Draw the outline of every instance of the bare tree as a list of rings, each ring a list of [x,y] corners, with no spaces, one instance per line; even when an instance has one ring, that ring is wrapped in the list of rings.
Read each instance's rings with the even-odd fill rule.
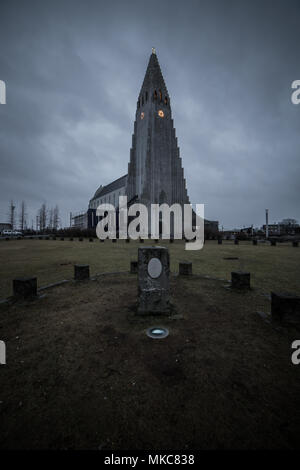
[[[9,211],[8,215],[9,219],[9,222],[11,226],[11,230],[14,230],[15,226],[15,206],[13,201],[11,200],[10,204],[9,205]]]
[[[56,230],[57,230],[60,224],[60,220],[59,211],[58,205],[56,205],[53,211],[53,229]]]
[[[26,216],[27,218],[26,209],[26,205],[24,199],[21,204],[21,209],[19,217],[19,226],[22,231],[26,228]]]
[[[39,222],[40,230],[43,231],[46,229],[47,223],[47,212],[46,205],[47,204],[43,203],[39,211]]]
[[[53,229],[54,221],[54,209],[52,208],[49,209],[48,227],[49,229]]]

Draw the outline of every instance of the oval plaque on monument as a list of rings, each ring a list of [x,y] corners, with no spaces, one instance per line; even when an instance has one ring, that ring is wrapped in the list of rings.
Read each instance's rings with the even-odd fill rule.
[[[153,258],[149,261],[148,266],[148,273],[151,278],[157,278],[161,275],[162,269],[162,265],[161,261],[157,258]]]

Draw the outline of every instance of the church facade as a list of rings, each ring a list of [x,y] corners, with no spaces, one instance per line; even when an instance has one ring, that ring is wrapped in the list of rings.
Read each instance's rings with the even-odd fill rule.
[[[170,98],[160,67],[155,50],[152,51],[137,102],[132,141],[132,146],[130,150],[130,160],[128,166],[128,173],[105,186],[100,186],[90,200],[85,221],[86,228],[95,228],[98,222],[96,210],[100,204],[109,203],[118,209],[119,196],[127,196],[128,204],[137,203],[142,203],[149,208],[151,204],[166,204],[171,205],[175,203],[182,205],[190,203],[187,191],[183,168],[172,116]],[[218,223],[205,221],[205,230],[209,226],[212,232],[218,232]],[[73,225],[78,226],[74,216]]]

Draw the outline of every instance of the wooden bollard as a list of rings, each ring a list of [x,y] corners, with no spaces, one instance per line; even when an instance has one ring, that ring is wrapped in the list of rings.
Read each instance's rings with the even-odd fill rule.
[[[13,280],[13,293],[14,297],[26,299],[33,298],[37,296],[37,278],[35,277],[30,277],[26,278],[17,278]]]
[[[239,271],[235,272],[231,272],[231,284],[232,288],[241,289],[249,289],[250,287],[250,273],[248,272],[244,272]]]
[[[300,297],[292,294],[271,292],[271,315],[273,320],[281,322],[296,323],[300,323]]]
[[[130,273],[133,274],[137,274],[138,270],[138,262],[136,261],[131,261],[130,264]]]
[[[180,262],[179,265],[179,275],[192,275],[192,262]]]
[[[89,279],[90,275],[89,274],[89,265],[74,265],[74,279],[77,280],[82,280]]]
[[[253,239],[252,242],[253,245],[257,245],[257,240],[255,239]]]

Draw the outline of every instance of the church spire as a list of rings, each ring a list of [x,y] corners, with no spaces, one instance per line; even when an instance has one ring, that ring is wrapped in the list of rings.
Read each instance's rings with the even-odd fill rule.
[[[150,56],[147,68],[142,86],[139,95],[139,99],[141,99],[147,94],[147,96],[151,97],[163,96],[164,100],[166,97],[169,102],[169,97],[168,92],[161,70],[156,53],[155,48],[152,48],[152,52]]]
[[[170,100],[155,50],[152,50],[138,100],[132,140],[132,147],[130,151],[130,161],[128,169],[127,190],[128,199],[142,202],[147,205],[167,203],[171,205],[176,202],[182,204],[189,203],[180,155],[171,112]]]

